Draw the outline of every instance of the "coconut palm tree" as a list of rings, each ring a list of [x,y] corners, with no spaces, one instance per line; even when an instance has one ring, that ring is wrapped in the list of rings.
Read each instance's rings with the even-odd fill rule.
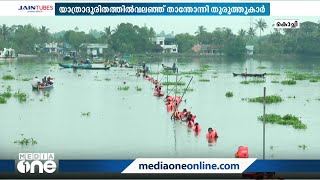
[[[241,28],[238,32],[238,35],[243,38],[244,38],[246,34],[246,30],[242,29]]]
[[[256,29],[255,29],[251,27],[250,27],[247,33],[247,34],[251,40],[252,39],[256,36]]]
[[[201,45],[203,43],[205,36],[205,35],[207,32],[205,27],[203,26],[199,26],[197,31],[195,32],[197,35],[198,41]]]
[[[261,19],[258,20],[257,19],[255,25],[257,30],[258,28],[260,31],[260,39],[261,37],[261,32],[263,32],[267,27],[267,22],[266,24],[265,20]]]

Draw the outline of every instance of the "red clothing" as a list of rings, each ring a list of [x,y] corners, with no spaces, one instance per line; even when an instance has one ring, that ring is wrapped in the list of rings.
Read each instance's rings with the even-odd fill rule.
[[[241,158],[249,158],[248,149],[248,147],[241,146],[241,148],[240,146],[236,154],[235,155],[236,157]]]
[[[193,127],[193,129],[194,131],[199,132],[201,131],[201,128],[199,124]],[[197,129],[196,130],[196,128],[197,128]]]
[[[189,121],[187,125],[188,127],[193,128],[194,127],[194,123],[191,121]]]
[[[209,139],[212,138],[217,138],[218,136],[218,134],[216,130],[214,130],[210,133],[207,133],[206,137]]]

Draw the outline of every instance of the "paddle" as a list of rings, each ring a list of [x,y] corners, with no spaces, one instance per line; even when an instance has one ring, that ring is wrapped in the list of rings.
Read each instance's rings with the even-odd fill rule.
[[[181,97],[181,101],[182,100],[190,84],[193,79],[193,76],[192,76],[183,94]],[[179,106],[175,105],[175,107],[172,115],[171,118],[172,119],[176,111],[176,110],[178,107]],[[174,104],[176,104],[176,100],[176,99],[175,97]]]
[[[182,80],[182,76],[180,79],[172,89],[168,92],[167,96],[169,96],[169,95],[173,90],[173,88],[174,90],[177,85],[179,81],[180,82]],[[164,100],[165,101],[167,98],[164,99]]]

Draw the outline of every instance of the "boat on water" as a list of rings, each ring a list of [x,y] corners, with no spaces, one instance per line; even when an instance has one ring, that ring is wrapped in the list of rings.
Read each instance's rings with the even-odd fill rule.
[[[94,66],[91,64],[59,64],[60,67],[65,68],[81,69],[96,70],[109,70],[110,68],[111,67],[99,66]]]
[[[53,84],[49,85],[39,84],[40,85],[31,84],[33,89],[48,89],[53,88]]]
[[[267,74],[266,73],[258,74],[253,74],[239,73],[233,73],[233,76],[237,76],[250,77],[263,77]]]

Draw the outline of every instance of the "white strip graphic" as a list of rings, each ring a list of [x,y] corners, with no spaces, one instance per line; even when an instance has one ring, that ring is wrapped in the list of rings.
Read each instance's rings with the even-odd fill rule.
[[[241,173],[245,171],[257,158],[138,158],[121,173]]]
[[[54,16],[55,12],[54,8],[55,2],[53,1],[0,1],[0,16]]]

